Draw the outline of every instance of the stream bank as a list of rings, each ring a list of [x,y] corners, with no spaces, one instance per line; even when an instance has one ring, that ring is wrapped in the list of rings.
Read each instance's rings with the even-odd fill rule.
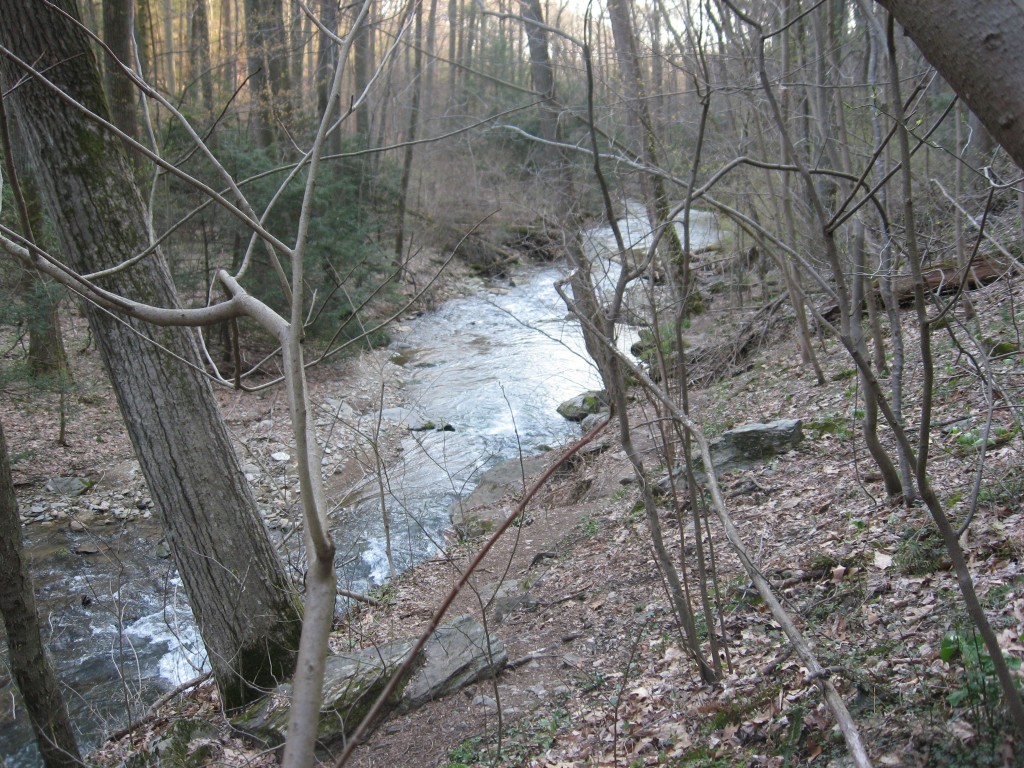
[[[575,327],[551,286],[561,272],[546,266],[517,272],[510,281],[487,284],[426,314],[405,320],[395,331],[393,347],[311,372],[311,391],[324,450],[323,469],[330,499],[332,532],[338,542],[339,585],[352,591],[366,592],[388,579],[389,569],[380,503],[389,509],[391,550],[397,572],[446,549],[450,505],[473,487],[482,472],[499,461],[564,443],[578,428],[554,412],[559,402],[596,383]],[[79,495],[48,492],[44,476],[25,477],[30,461],[19,465],[19,501],[26,527],[26,551],[32,564],[44,625],[50,629],[50,644],[85,749],[130,718],[138,717],[161,692],[195,676],[204,669],[203,650],[136,463],[103,408],[117,408],[98,382],[83,415],[70,423],[69,442],[80,447],[87,440],[111,457],[109,466],[99,466],[87,447],[60,474],[84,479]],[[218,394],[263,515],[297,581],[303,567],[291,439],[282,394],[274,390],[258,395]],[[13,695],[3,695],[9,705],[0,711],[0,740],[6,768],[34,765],[34,747]],[[14,434],[36,431],[35,441],[45,445],[42,425],[4,416]],[[101,375],[92,359],[91,375]]]

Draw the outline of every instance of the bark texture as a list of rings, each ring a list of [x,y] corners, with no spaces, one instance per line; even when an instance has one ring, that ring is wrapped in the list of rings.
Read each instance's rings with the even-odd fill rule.
[[[1018,165],[1024,169],[1024,45],[1024,6],[1016,0],[986,0],[982,3],[971,0],[876,0],[880,5],[890,11],[928,60],[981,120],[994,139],[1002,145]]]
[[[105,81],[110,108],[115,124],[131,138],[137,139],[138,135],[135,102],[137,97],[134,87],[118,62],[133,69],[134,59],[132,45],[134,15],[131,0],[103,0],[103,21],[104,41],[115,61],[108,57],[104,62]]]
[[[26,707],[43,761],[47,768],[83,767],[67,710],[57,679],[44,647],[40,633],[32,583],[26,562],[23,556],[21,529],[4,434],[0,424],[0,610],[7,633],[11,670]]]
[[[148,327],[130,319],[123,321],[87,306],[89,321],[109,372],[128,431],[162,521],[197,620],[226,707],[243,705],[260,689],[274,685],[293,671],[301,621],[297,600],[264,529],[201,365],[191,330]],[[37,82],[21,84],[10,99],[25,136],[44,199],[70,265],[83,273],[114,266],[148,245],[143,205],[120,141],[86,120],[83,114]],[[97,68],[80,28],[67,17],[34,0],[10,0],[0,4],[0,42],[24,61],[32,62],[68,95],[101,115],[106,109]],[[179,304],[167,267],[159,252],[130,268],[99,280],[103,287],[131,298],[167,308]],[[6,57],[1,71],[8,84],[25,74]],[[55,3],[70,15],[77,13],[72,0]]]

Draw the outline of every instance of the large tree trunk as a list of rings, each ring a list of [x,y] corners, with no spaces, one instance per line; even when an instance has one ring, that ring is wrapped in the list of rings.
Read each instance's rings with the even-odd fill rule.
[[[1024,7],[1016,0],[986,0],[982,3],[971,0],[876,0],[879,4],[889,10],[929,61],[982,121],[994,139],[1002,145],[1020,167],[1024,168],[1024,45]]]
[[[105,75],[105,80],[111,113],[115,124],[131,138],[137,139],[138,135],[135,105],[136,92],[129,78],[118,63],[118,62],[134,70],[134,59],[132,46],[134,19],[132,0],[103,0],[103,28],[104,42],[117,62],[108,56],[103,63]]]
[[[172,99],[177,98],[177,84],[175,68],[176,46],[174,34],[174,14],[172,0],[163,0],[162,14],[163,12],[163,41],[164,45],[163,56],[163,64],[164,86],[167,93],[171,95]]]
[[[278,121],[283,121],[287,116],[288,109],[289,87],[283,7],[280,0],[245,0],[246,28],[246,41],[248,49],[250,88],[256,112],[257,141],[261,147],[268,147],[273,143],[278,132],[275,127]]]
[[[553,145],[560,140],[559,121],[560,108],[556,99],[554,71],[550,57],[547,31],[544,25],[543,11],[540,0],[520,0],[521,14],[524,20],[524,29],[529,44],[531,78],[534,90],[542,97],[538,105],[539,131],[541,138],[552,143],[543,145],[540,151],[544,160],[544,173],[553,176],[556,187],[555,194],[556,211],[562,215],[568,213],[571,202],[571,179],[568,161],[564,151]]]
[[[41,639],[32,583],[22,548],[21,528],[3,429],[0,424],[0,608],[7,635],[11,670],[26,707],[41,755],[47,768],[58,768],[83,766],[66,706],[55,674]]]
[[[404,150],[402,171],[398,201],[397,222],[397,229],[395,245],[395,259],[398,269],[404,269],[405,263],[404,253],[405,247],[405,221],[418,127],[420,101],[423,84],[422,79],[423,70],[422,61],[423,16],[422,1],[413,0],[412,12],[414,17],[413,61],[411,76],[412,99],[409,112],[409,120],[405,139],[407,143]]]
[[[106,363],[132,443],[163,522],[227,708],[249,700],[258,689],[273,685],[292,672],[301,622],[296,597],[271,546],[200,363],[194,338],[190,330],[148,327],[129,318],[125,323],[87,306],[88,319]],[[148,246],[143,206],[120,142],[95,126],[48,89],[34,81],[21,85],[9,98],[21,125],[49,213],[71,266],[83,273],[112,267]],[[36,0],[8,0],[0,5],[0,40],[25,62],[31,62],[70,96],[100,115],[106,112],[97,69],[82,31],[73,22]],[[179,304],[166,264],[158,252],[129,268],[102,279],[103,288],[158,306],[173,307]],[[25,74],[13,62],[3,60],[2,73],[8,85]],[[53,3],[75,17],[73,0]]]
[[[356,106],[355,113],[356,132],[360,146],[368,146],[370,142],[370,100],[365,92],[368,87],[373,68],[372,55],[372,37],[374,33],[373,19],[375,11],[372,2],[355,36],[353,48],[353,84],[354,98],[363,100]],[[362,3],[354,3],[351,7],[351,15],[354,23],[358,20],[362,7]]]
[[[207,0],[193,0],[189,16],[189,64],[191,80],[199,82],[202,107],[207,115],[211,115],[213,111],[213,79],[211,65],[210,38],[207,5]]]
[[[337,33],[339,21],[339,0],[320,0],[320,22],[322,26],[319,36],[319,45],[316,69],[317,114],[323,116],[327,109],[337,61],[338,45],[330,35]],[[336,128],[327,140],[327,152],[333,154],[341,153],[341,132]],[[337,119],[337,106],[330,117],[332,122]]]

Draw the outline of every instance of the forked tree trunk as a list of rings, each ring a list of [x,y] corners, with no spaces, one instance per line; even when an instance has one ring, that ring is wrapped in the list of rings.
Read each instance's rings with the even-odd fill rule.
[[[191,330],[151,327],[128,318],[124,323],[87,306],[88,319],[107,366],[128,432],[162,521],[201,632],[226,707],[245,704],[260,689],[275,685],[293,671],[301,622],[297,599],[267,536],[202,367]],[[21,85],[10,98],[13,116],[20,121],[46,206],[70,265],[83,274],[114,266],[149,246],[143,205],[120,141],[94,125],[34,79]],[[24,62],[31,62],[69,96],[100,114],[106,113],[98,72],[82,30],[67,17],[34,0],[8,0],[0,4],[0,42]],[[157,253],[99,281],[105,289],[158,306],[179,306],[165,260]],[[26,74],[10,60],[3,58],[0,70],[7,85]],[[73,0],[58,0],[55,5],[74,18],[77,14]]]

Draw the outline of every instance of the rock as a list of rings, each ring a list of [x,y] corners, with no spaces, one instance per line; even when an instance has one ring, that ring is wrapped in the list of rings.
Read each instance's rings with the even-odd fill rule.
[[[82,555],[88,555],[100,553],[100,548],[95,542],[82,542],[73,549],[74,553]]]
[[[69,524],[69,529],[73,532],[81,532],[85,531],[86,527],[79,519],[72,519]]]
[[[580,422],[582,431],[584,434],[589,432],[605,420],[606,416],[606,412],[602,412],[598,413],[592,413],[585,416]]]
[[[287,452],[283,451],[279,451],[271,454],[271,459],[278,462],[285,462],[289,460],[290,456]]]
[[[560,404],[557,409],[558,414],[571,421],[582,421],[587,415],[598,413],[608,408],[608,396],[606,391],[591,390],[583,393]]]
[[[484,588],[481,592],[481,596],[488,605],[493,613],[494,620],[497,624],[501,624],[507,616],[516,611],[526,611],[533,610],[538,604],[538,600],[524,587],[516,581],[505,581],[498,584],[492,584]]]
[[[524,475],[526,487],[546,469],[551,458],[547,453],[522,459],[513,459],[500,463],[483,473],[475,488],[467,498],[454,503],[449,512],[452,523],[460,537],[470,539],[492,532],[504,520],[509,511],[497,503],[506,497],[521,494],[524,488]]]
[[[389,706],[408,711],[455,691],[482,678],[494,676],[508,661],[502,641],[488,638],[482,626],[470,616],[462,616],[450,625],[438,629],[425,645],[407,683],[398,687],[389,701]],[[396,670],[415,645],[415,639],[403,639],[384,645],[327,657],[326,664],[321,719],[318,727],[320,740],[328,744],[351,734]],[[272,748],[284,742],[291,692],[290,684],[281,684],[267,697],[253,704],[231,719],[233,725],[258,743]]]
[[[448,432],[456,432],[455,427],[449,423],[444,421],[436,422],[429,419],[407,425],[409,430],[415,432],[429,431]]]
[[[802,440],[802,421],[798,419],[785,419],[764,423],[752,423],[724,432],[722,438],[724,444],[733,448],[745,458],[761,460],[794,449]]]
[[[498,705],[496,700],[492,697],[485,695],[479,695],[473,698],[472,703],[473,706],[493,712],[498,712]]]
[[[750,423],[725,432],[710,444],[711,458],[716,470],[719,475],[732,470],[751,467],[773,456],[793,450],[803,440],[802,421],[798,419],[784,419],[765,423]],[[694,461],[696,479],[703,484],[706,479],[701,458],[697,456]],[[671,485],[668,474],[657,480],[657,486],[664,492],[669,492]],[[678,467],[673,472],[678,479],[683,477],[682,469]]]
[[[469,615],[465,615],[455,620],[452,625],[439,628],[423,648],[424,661],[405,688],[399,707],[401,711],[410,711],[429,701],[445,696],[477,680],[494,677],[509,661],[502,641],[489,637],[482,625]]]
[[[44,490],[51,493],[72,496],[78,496],[84,493],[91,488],[94,483],[89,479],[78,477],[58,477],[47,480],[44,486]]]
[[[402,407],[384,408],[380,414],[382,419],[396,424],[414,432],[429,431],[443,431],[452,432],[456,431],[455,427],[447,421],[428,418],[414,410]]]
[[[326,659],[321,718],[318,728],[321,741],[329,742],[350,734],[359,723],[394,671],[402,662],[414,645],[414,640],[401,640],[384,645],[332,656]],[[291,694],[291,684],[282,684],[268,697],[255,703],[232,719],[232,724],[248,735],[271,747],[284,742]],[[401,692],[400,686],[392,700],[392,705],[397,702]]]

